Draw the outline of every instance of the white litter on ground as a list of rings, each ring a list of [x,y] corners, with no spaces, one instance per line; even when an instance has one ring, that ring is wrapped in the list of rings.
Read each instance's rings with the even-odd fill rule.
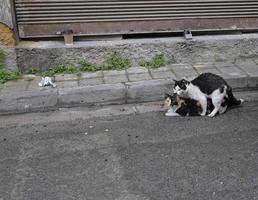
[[[56,84],[51,81],[53,80],[49,77],[42,77],[41,82],[38,83],[38,84],[40,87],[51,86],[54,88],[56,87]]]

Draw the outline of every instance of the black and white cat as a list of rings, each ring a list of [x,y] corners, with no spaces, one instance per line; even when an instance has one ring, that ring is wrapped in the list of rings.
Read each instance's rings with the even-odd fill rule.
[[[220,109],[222,102],[223,104],[224,98],[228,98],[228,107],[230,107],[234,105],[239,105],[244,101],[241,99],[239,100],[235,98],[232,92],[232,89],[225,80],[221,77],[215,74],[209,73],[203,73],[193,80],[192,81],[188,81],[184,79],[175,82],[174,89],[173,87],[174,92],[181,96],[188,98],[194,99],[200,103],[202,108],[202,113],[200,114],[204,117],[207,111],[207,98],[210,98],[214,107],[213,111],[207,116],[211,117],[214,117]]]

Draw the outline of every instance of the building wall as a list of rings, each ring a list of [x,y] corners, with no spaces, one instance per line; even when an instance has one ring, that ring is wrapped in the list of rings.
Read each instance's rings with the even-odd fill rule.
[[[0,0],[0,22],[4,23],[5,24],[11,28],[12,29],[14,27],[12,22],[11,7],[10,1],[12,0]]]

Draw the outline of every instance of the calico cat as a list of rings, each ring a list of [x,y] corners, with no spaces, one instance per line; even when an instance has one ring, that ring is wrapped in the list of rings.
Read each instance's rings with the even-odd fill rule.
[[[193,99],[181,97],[175,93],[172,95],[166,93],[165,96],[164,107],[168,109],[168,111],[166,114],[166,116],[200,116],[202,109],[201,104],[197,101]],[[227,110],[228,104],[228,98],[225,98],[219,111],[220,114],[222,114]],[[208,99],[207,102],[207,114],[211,113],[211,112],[214,108],[211,99]]]
[[[192,99],[180,97],[179,95],[175,94],[171,95],[169,94],[165,94],[165,100],[164,104],[167,109],[168,107],[168,113],[167,111],[166,116],[199,116],[202,111],[200,103],[197,101]]]
[[[192,81],[188,81],[184,79],[183,79],[179,81],[174,80],[175,84],[173,89],[175,93],[186,98],[190,98],[195,100],[199,102],[201,105],[202,109],[201,116],[205,115],[207,111],[207,98],[210,98],[214,107],[213,111],[207,116],[211,117],[214,117],[220,109],[223,102],[226,97],[228,100],[228,107],[230,107],[234,105],[239,105],[244,101],[241,99],[239,100],[235,98],[232,92],[232,89],[225,80],[221,77],[215,74],[209,73],[203,73],[193,80]]]

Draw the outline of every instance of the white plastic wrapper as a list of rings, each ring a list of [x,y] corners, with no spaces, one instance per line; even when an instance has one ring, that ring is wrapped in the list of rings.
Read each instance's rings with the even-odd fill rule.
[[[51,86],[55,88],[56,86],[56,84],[51,81],[53,80],[49,77],[42,77],[41,82],[38,83],[38,84],[40,87]]]

